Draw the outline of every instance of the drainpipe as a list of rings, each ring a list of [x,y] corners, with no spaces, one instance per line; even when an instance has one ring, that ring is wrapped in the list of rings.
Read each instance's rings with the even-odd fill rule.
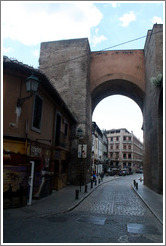
[[[30,187],[29,196],[29,200],[27,204],[27,205],[31,205],[32,203],[32,199],[33,185],[34,172],[34,168],[35,162],[34,161],[30,161],[31,165],[31,176],[29,178],[29,182],[28,182]]]

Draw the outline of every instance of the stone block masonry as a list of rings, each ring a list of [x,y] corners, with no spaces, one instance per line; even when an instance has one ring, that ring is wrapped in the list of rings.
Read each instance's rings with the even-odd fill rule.
[[[163,74],[163,32],[162,34],[163,25],[155,24],[152,30],[148,31],[148,36],[146,40],[144,51],[145,59],[146,83],[146,93],[145,97],[143,115],[144,113],[144,183],[145,185],[159,193],[162,193],[163,189],[163,161],[162,157],[163,153],[163,116],[162,109],[163,105],[162,90],[162,86],[157,87],[152,83],[151,78],[153,77],[157,77],[158,74]]]
[[[87,175],[87,169],[90,173],[91,144],[91,103],[89,75],[90,65],[90,50],[89,43],[87,37],[82,39],[66,40],[41,43],[40,58],[39,62],[40,68],[46,75],[57,90],[73,115],[74,115],[78,123],[76,127],[73,131],[72,152],[70,172],[71,182],[74,183],[78,183],[80,179],[80,175],[83,175],[85,180]],[[87,157],[83,159],[80,165],[80,159],[78,159],[78,144],[87,144]],[[79,140],[76,135],[77,128],[81,128],[83,131],[83,139]]]

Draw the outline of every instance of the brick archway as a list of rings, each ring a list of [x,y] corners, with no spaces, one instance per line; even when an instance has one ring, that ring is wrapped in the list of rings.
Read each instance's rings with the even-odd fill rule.
[[[145,78],[144,59],[144,55],[143,50],[121,50],[119,51],[91,52],[90,78],[90,82],[92,102],[92,112],[98,103],[107,96],[119,94],[126,96],[134,100],[138,104],[143,112],[143,105],[145,90]]]
[[[92,91],[91,95],[92,101],[92,113],[99,102],[106,97],[113,95],[117,95],[117,94],[129,97],[130,98],[137,103],[143,113],[144,94],[144,93],[137,85],[130,81],[124,79],[120,79],[120,77],[119,75],[119,79],[115,79],[106,81],[104,81]]]

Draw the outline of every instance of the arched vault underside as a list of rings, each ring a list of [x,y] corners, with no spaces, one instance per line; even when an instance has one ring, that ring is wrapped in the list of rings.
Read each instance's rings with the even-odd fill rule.
[[[113,95],[117,95],[117,94],[129,97],[137,103],[143,113],[144,94],[144,92],[135,84],[129,81],[121,79],[115,79],[113,80],[109,80],[104,82],[99,85],[93,90],[91,94],[92,102],[92,115],[95,108],[100,101],[106,97]]]

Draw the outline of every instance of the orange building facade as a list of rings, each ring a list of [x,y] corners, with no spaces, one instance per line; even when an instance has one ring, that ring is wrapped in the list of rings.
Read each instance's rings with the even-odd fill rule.
[[[41,198],[51,194],[53,189],[58,190],[66,186],[69,178],[70,168],[71,129],[77,122],[58,93],[49,81],[45,75],[38,70],[14,60],[4,57],[3,64],[3,131],[4,183],[3,187],[4,195],[4,208],[22,206],[26,205],[29,194],[29,177],[31,174],[31,162],[34,161],[33,194],[33,198]],[[32,75],[39,80],[39,84],[37,92],[33,94],[27,92],[25,84],[26,78]]]

